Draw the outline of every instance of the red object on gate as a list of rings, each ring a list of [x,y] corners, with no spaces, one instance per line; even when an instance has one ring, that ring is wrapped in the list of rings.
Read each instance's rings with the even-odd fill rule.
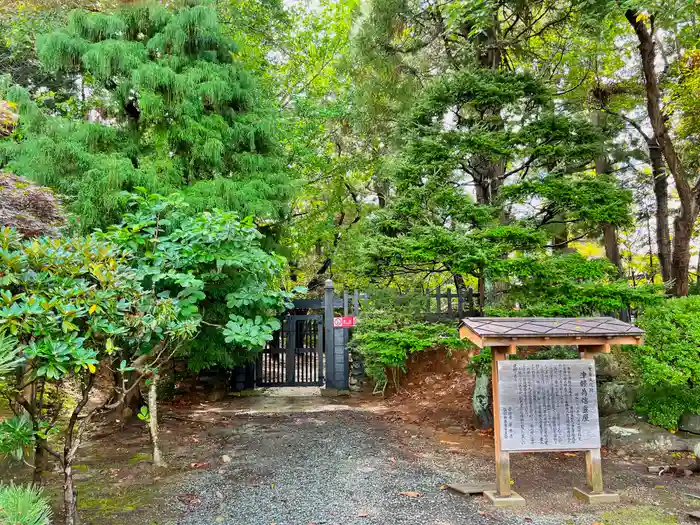
[[[350,328],[355,326],[356,322],[356,316],[344,316],[342,317],[334,317],[333,322],[333,326],[336,328]]]

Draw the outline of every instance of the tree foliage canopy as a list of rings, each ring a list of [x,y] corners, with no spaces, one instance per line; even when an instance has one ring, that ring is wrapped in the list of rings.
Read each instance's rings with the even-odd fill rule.
[[[277,316],[290,306],[291,294],[282,290],[283,259],[261,248],[262,236],[255,227],[250,217],[240,221],[234,213],[217,210],[191,215],[182,196],[164,197],[146,194],[131,196],[130,201],[133,211],[124,214],[124,222],[111,228],[104,237],[131,252],[139,282],[161,297],[170,297],[178,301],[181,320],[196,324],[199,334],[184,346],[182,356],[188,357],[189,367],[195,371],[214,366],[233,367],[251,362],[280,326]]]
[[[43,104],[21,89],[5,87],[8,98],[18,104],[22,120],[16,143],[6,144],[5,153],[16,173],[53,187],[69,197],[69,208],[79,216],[84,230],[117,222],[122,205],[118,192],[140,186],[166,194],[181,188],[195,211],[218,207],[256,216],[260,222],[278,220],[284,212],[291,193],[291,177],[281,157],[273,104],[263,96],[253,76],[234,57],[235,43],[223,32],[216,10],[203,4],[171,10],[164,7],[127,7],[114,14],[73,11],[65,28],[37,38],[38,56],[46,69],[72,77],[77,88],[68,102],[51,111],[50,96]]]

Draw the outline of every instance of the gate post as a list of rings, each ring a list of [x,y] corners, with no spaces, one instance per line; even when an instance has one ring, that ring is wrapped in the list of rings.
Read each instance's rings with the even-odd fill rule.
[[[334,286],[332,280],[327,280],[325,284],[324,307],[324,339],[326,366],[325,391],[329,394],[343,393],[349,391],[349,361],[344,328],[336,328],[333,323],[334,319]]]
[[[334,285],[331,279],[325,281],[324,294],[324,347],[325,369],[325,379],[326,387],[331,387],[334,375],[333,358],[334,336],[333,318],[334,316]]]
[[[288,316],[287,335],[285,354],[285,378],[284,383],[287,384],[292,385],[296,379],[295,377],[296,367],[296,345],[297,341],[296,334],[296,316]]]

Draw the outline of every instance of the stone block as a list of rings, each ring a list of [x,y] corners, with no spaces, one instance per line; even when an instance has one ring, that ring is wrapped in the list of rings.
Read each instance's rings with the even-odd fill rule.
[[[691,413],[684,413],[681,418],[679,426],[679,429],[688,432],[695,434],[700,434],[700,415]]]
[[[599,353],[595,355],[596,373],[596,378],[599,380],[606,380],[618,377],[622,371],[619,363],[614,354]]]
[[[591,504],[620,503],[620,498],[619,494],[610,492],[594,493],[586,491],[575,487],[573,490],[573,495],[578,499],[586,503]]]
[[[511,491],[510,496],[500,497],[495,490],[488,490],[483,492],[484,494],[491,504],[496,507],[503,507],[524,506],[526,502],[524,498],[518,494]]]
[[[351,391],[333,388],[326,388],[320,388],[321,396],[324,397],[340,397],[349,396]]]
[[[631,455],[643,455],[691,450],[691,441],[643,421],[628,414],[619,414],[601,418],[601,445],[609,449]]]
[[[638,393],[638,387],[633,384],[615,381],[609,381],[599,385],[597,391],[599,413],[603,416],[625,412],[631,410],[634,406]]]

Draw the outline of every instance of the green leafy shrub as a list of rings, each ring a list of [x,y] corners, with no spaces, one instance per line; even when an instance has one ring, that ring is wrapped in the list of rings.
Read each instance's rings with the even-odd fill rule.
[[[149,367],[157,367],[178,348],[179,339],[192,333],[187,322],[179,320],[180,300],[157,295],[140,285],[137,272],[129,266],[130,254],[94,235],[86,237],[22,239],[16,230],[0,226],[0,334],[5,334],[3,341],[15,340],[9,357],[0,360],[15,364],[14,378],[21,374],[24,387],[16,389],[12,381],[0,382],[3,396],[22,406],[31,421],[35,446],[34,478],[39,480],[44,463],[40,458],[48,453],[57,459],[64,475],[63,485],[66,520],[75,519],[76,508],[72,469],[83,436],[97,412],[116,408],[129,388],[138,387],[138,381],[115,387],[114,397],[108,396],[101,405],[87,406],[94,388],[97,368],[102,362],[113,370],[127,367],[124,355],[133,356],[136,348]],[[61,390],[68,380],[77,386],[80,395],[72,407],[62,399],[50,403],[49,393]],[[24,450],[15,443],[19,428],[1,428],[3,442],[10,441],[15,456]],[[24,362],[17,363],[12,352],[19,352]]]
[[[34,429],[30,418],[25,415],[23,416],[17,416],[0,421],[0,457],[11,457],[19,462],[26,453],[27,449],[34,443]]]
[[[644,385],[637,408],[641,412],[648,415],[650,422],[672,429],[677,427],[678,421],[683,412],[690,411],[700,413],[700,296],[692,296],[665,300],[662,304],[647,308],[637,324],[646,331],[645,345],[637,347],[630,347],[630,351],[639,367]]]
[[[16,368],[23,360],[19,355],[19,351],[17,348],[17,343],[16,339],[0,331],[0,386],[15,372]]]
[[[0,485],[0,524],[23,525],[50,525],[52,516],[52,512],[47,498],[45,498],[41,490],[30,486],[17,486],[13,484],[7,485]]]
[[[421,351],[438,347],[447,348],[464,348],[469,344],[459,339],[455,324],[451,323],[435,323],[423,322],[408,304],[393,308],[371,308],[364,312],[353,335],[352,344],[364,359],[365,372],[375,383],[375,392],[383,391],[388,383],[387,370],[391,373],[394,382],[398,382],[398,372],[406,372],[406,361],[410,354]]]
[[[197,324],[198,335],[185,344],[181,355],[187,358],[190,369],[196,371],[213,366],[234,367],[252,360],[280,326],[277,316],[291,306],[292,293],[281,289],[285,263],[283,258],[263,249],[263,236],[255,226],[251,217],[241,219],[234,213],[217,210],[191,215],[190,207],[181,195],[176,194],[166,197],[149,193],[142,188],[136,188],[140,193],[127,195],[132,212],[124,214],[122,223],[109,229],[103,236],[134,255],[131,261],[144,288],[150,288],[161,297],[173,297],[179,302],[181,318]]]
[[[645,385],[640,391],[635,407],[637,411],[646,415],[651,423],[669,429],[676,429],[680,418],[684,412],[700,413],[700,389],[689,387],[685,385],[672,386],[664,385]]]

